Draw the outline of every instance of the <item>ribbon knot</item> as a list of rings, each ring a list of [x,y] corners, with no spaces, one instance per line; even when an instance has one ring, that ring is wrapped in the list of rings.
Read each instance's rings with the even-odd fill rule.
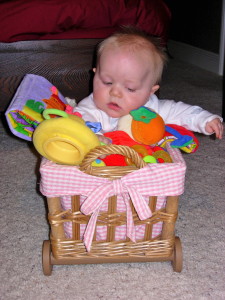
[[[97,219],[101,206],[103,202],[108,200],[108,198],[114,195],[122,195],[122,198],[126,206],[127,220],[127,236],[134,242],[136,242],[135,232],[135,228],[133,220],[132,211],[130,204],[130,198],[140,219],[143,220],[149,218],[152,214],[150,209],[148,205],[142,195],[140,195],[136,189],[130,186],[126,185],[125,181],[121,179],[116,179],[112,181],[109,180],[103,184],[91,191],[87,198],[83,203],[81,207],[81,212],[87,215],[92,214],[87,225],[84,235],[84,243],[86,247],[87,251],[90,251],[91,245],[93,238],[94,232],[96,225]]]
[[[123,193],[127,190],[126,189],[121,180],[120,179],[116,179],[112,181],[113,185],[113,190],[115,195],[118,195]]]

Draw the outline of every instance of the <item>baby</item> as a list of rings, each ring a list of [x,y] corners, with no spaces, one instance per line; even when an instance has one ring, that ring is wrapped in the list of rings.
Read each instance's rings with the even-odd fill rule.
[[[103,128],[99,134],[100,142],[109,143],[106,138],[102,135],[103,133],[117,130],[118,121],[120,117],[127,115],[132,110],[145,106],[157,112],[163,119],[166,124],[176,124],[184,127],[192,131],[199,132],[208,135],[215,133],[216,137],[221,139],[223,134],[223,129],[222,118],[207,111],[197,106],[193,106],[180,102],[176,102],[172,100],[159,100],[155,93],[159,88],[159,84],[167,57],[157,40],[150,37],[136,29],[128,27],[104,40],[99,46],[97,56],[97,64],[94,72],[93,93],[79,103],[75,110],[81,113],[84,120],[92,122],[100,122]]]

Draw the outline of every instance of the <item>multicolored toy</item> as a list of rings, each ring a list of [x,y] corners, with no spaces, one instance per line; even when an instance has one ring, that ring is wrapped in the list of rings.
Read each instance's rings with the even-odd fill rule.
[[[30,141],[32,141],[32,137],[33,133],[36,128],[44,119],[42,114],[45,109],[50,109],[52,108],[60,110],[65,110],[66,105],[66,101],[65,99],[55,86],[54,86],[46,79],[44,77],[32,74],[27,74],[22,81],[17,90],[10,104],[5,113],[6,119],[8,123],[10,129],[12,133],[20,138]]]
[[[100,145],[100,143],[97,137],[94,133],[85,123],[83,119],[76,115],[72,115],[60,110],[54,109],[48,109],[43,111],[43,116],[45,120],[41,122],[35,130],[33,136],[33,142],[35,147],[40,154],[48,159],[52,161],[60,164],[75,165],[79,165],[82,161],[85,155],[92,149]],[[57,118],[50,118],[51,114],[57,115]]]
[[[181,126],[172,124],[165,124],[162,118],[155,112],[146,107],[143,106],[139,108],[130,112],[130,114],[123,117],[119,119],[118,126],[118,130],[126,132],[130,138],[141,144],[148,145],[158,145],[164,148],[167,142],[170,142],[172,147],[179,148],[185,152],[190,153],[195,152],[198,147],[198,140],[192,132]]]
[[[143,159],[148,163],[171,163],[172,159],[166,150],[166,143],[170,142],[171,146],[175,148],[179,148],[185,152],[190,153],[195,152],[198,147],[198,141],[194,134],[190,131],[181,126],[170,124],[166,125],[161,117],[155,112],[145,107],[140,107],[139,109],[131,111],[130,114],[119,119],[118,126],[118,131],[110,132],[103,134],[107,137],[111,139],[113,144],[130,146],[135,149]],[[132,165],[132,161],[119,155],[110,155],[103,161],[109,166],[121,166]]]
[[[166,130],[164,138],[159,142],[158,143],[161,147],[165,148],[166,144],[166,143],[170,142],[170,145],[175,148],[178,148],[187,153],[195,153],[199,146],[199,142],[197,138],[194,133],[187,129],[182,126],[181,126],[174,124],[167,124],[166,126]]]

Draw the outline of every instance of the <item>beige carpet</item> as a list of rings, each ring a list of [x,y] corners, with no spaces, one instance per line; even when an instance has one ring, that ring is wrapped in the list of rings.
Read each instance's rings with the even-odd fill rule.
[[[169,262],[149,263],[130,263],[98,265],[54,266],[52,276],[48,277],[44,276],[42,272],[41,255],[42,241],[48,238],[49,230],[46,219],[46,210],[44,198],[37,192],[36,188],[38,160],[31,144],[10,135],[1,125],[0,134],[1,179],[0,184],[0,205],[1,209],[0,228],[0,300],[7,300],[21,299],[26,300],[59,300],[63,299],[72,300],[119,299],[146,300],[150,299],[171,300],[193,299],[198,300],[220,300],[225,299],[225,192],[225,139],[220,141],[204,136],[199,135],[200,147],[196,154],[184,155],[187,165],[185,192],[181,198],[179,208],[179,217],[176,224],[176,234],[180,236],[183,245],[184,265],[182,273],[174,273]],[[186,64],[172,60],[169,65],[164,77],[161,92],[161,97],[170,99],[183,100],[192,104],[198,104],[211,111],[217,113],[221,112],[222,82],[221,77]]]

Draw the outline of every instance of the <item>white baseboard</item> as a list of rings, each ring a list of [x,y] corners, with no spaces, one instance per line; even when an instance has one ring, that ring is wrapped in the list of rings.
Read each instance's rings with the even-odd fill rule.
[[[219,54],[218,54],[211,52],[183,43],[178,42],[176,41],[170,40],[168,43],[168,48],[169,52],[172,56],[173,57],[191,64],[195,65],[208,71],[210,71],[219,75],[222,75],[219,66]]]

